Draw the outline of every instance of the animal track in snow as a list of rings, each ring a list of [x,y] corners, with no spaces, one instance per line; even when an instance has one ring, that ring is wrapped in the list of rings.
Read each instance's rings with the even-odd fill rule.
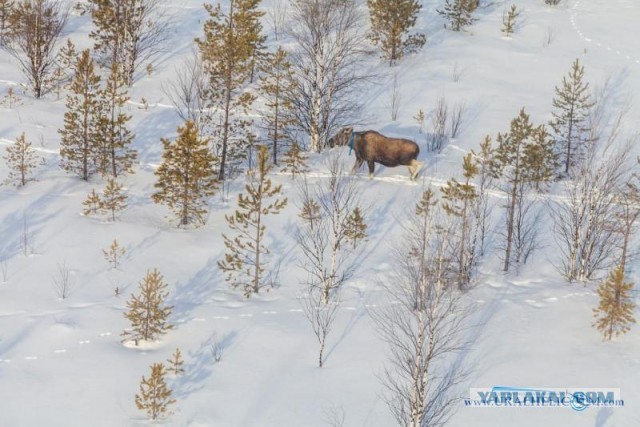
[[[274,315],[278,313],[275,311],[263,311],[263,314],[272,315]]]
[[[113,334],[110,332],[102,332],[104,333],[100,333],[99,336],[103,337],[107,336],[111,336]]]
[[[80,345],[89,344],[92,342],[89,340],[83,340],[78,342]]]
[[[53,353],[60,354],[65,353],[68,351],[65,349],[58,349],[53,351],[55,352]]]
[[[582,0],[576,0],[573,5],[569,10],[570,17],[570,21],[573,28],[581,39],[586,42],[595,44],[598,47],[603,47],[610,52],[614,52],[614,49],[611,46],[605,45],[602,42],[596,41],[590,37],[586,37],[581,30],[576,22],[577,12]],[[631,55],[624,53],[617,49],[615,51],[617,55],[622,57],[627,60],[640,64],[640,58],[633,59]]]
[[[38,360],[38,357],[36,356],[28,356],[24,357],[24,360]]]

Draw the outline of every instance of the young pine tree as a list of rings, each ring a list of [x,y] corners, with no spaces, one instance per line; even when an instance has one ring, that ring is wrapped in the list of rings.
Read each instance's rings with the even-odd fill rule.
[[[562,163],[564,174],[568,175],[571,167],[582,154],[582,145],[585,141],[585,135],[589,132],[587,120],[589,109],[594,105],[589,92],[589,84],[584,81],[584,68],[577,59],[573,62],[571,71],[567,77],[563,77],[561,87],[555,87],[555,96],[553,100],[553,119],[549,122],[554,132],[556,147]]]
[[[473,24],[475,20],[472,15],[474,9],[471,4],[470,0],[446,0],[443,10],[438,10],[438,13],[448,21],[448,27],[454,31],[461,31],[466,27]]]
[[[414,0],[367,0],[371,24],[371,30],[369,34],[370,40],[381,49],[383,58],[389,61],[389,65],[392,65],[406,54],[416,52],[426,43],[426,35],[418,33],[409,34],[410,30],[415,26],[418,15],[421,9],[421,2]]]
[[[443,209],[447,215],[457,218],[459,234],[456,244],[457,252],[453,257],[456,264],[458,288],[463,289],[470,284],[473,270],[477,256],[477,239],[474,206],[479,197],[475,186],[472,182],[479,172],[477,163],[472,159],[474,154],[470,153],[463,158],[463,172],[464,182],[459,182],[453,178],[449,180],[445,186],[441,188],[443,195]]]
[[[226,273],[226,279],[234,288],[242,286],[245,297],[249,298],[254,293],[258,293],[265,285],[263,281],[265,261],[263,257],[270,253],[264,244],[264,237],[266,229],[264,222],[264,216],[277,214],[287,205],[287,198],[270,201],[281,192],[281,186],[273,186],[268,174],[271,169],[268,152],[266,146],[261,146],[259,151],[257,169],[254,176],[245,188],[245,193],[238,196],[238,210],[232,215],[225,216],[231,230],[237,235],[232,239],[223,234],[224,242],[227,249],[224,260],[218,262],[219,268]]]
[[[98,142],[101,152],[99,164],[99,170],[104,175],[109,175],[114,178],[124,174],[128,174],[132,172],[133,165],[137,157],[137,152],[130,147],[135,135],[128,130],[127,125],[131,117],[124,113],[124,106],[129,99],[124,74],[117,65],[113,65],[104,87],[99,93],[102,113],[99,123],[99,138]]]
[[[57,101],[60,97],[62,91],[68,89],[73,77],[73,69],[79,55],[71,39],[67,39],[66,43],[59,51],[56,57],[56,61],[54,75],[56,97]]]
[[[268,138],[272,145],[272,155],[274,164],[278,166],[278,149],[282,144],[288,140],[288,130],[292,123],[290,112],[292,106],[287,96],[291,93],[293,77],[291,67],[285,50],[279,47],[276,52],[271,55],[261,68],[260,90],[265,99],[265,105],[266,109],[263,119],[263,123],[267,131]]]
[[[509,10],[503,13],[503,27],[501,31],[508,37],[515,32],[516,24],[516,20],[520,13],[517,9],[516,5],[514,3]]]
[[[102,251],[105,258],[114,269],[117,269],[120,262],[126,253],[126,249],[120,246],[116,239],[114,240],[108,249],[103,249]]]
[[[213,173],[213,165],[214,159],[208,147],[208,141],[200,138],[195,122],[187,121],[184,126],[178,128],[178,137],[174,143],[166,139],[162,139],[164,150],[162,163],[155,173],[158,180],[154,186],[158,191],[152,195],[152,200],[156,203],[167,205],[178,216],[180,225],[199,224],[204,224],[208,210],[206,199],[214,194],[217,189],[217,182]]]
[[[520,251],[514,250],[515,240],[520,231],[517,227],[528,222],[526,218],[517,218],[517,214],[527,211],[523,207],[527,192],[533,183],[540,188],[541,184],[550,178],[550,174],[541,173],[538,169],[542,164],[551,169],[555,166],[555,156],[548,145],[540,146],[540,135],[544,134],[544,125],[535,129],[523,107],[517,117],[512,119],[509,133],[498,134],[497,140],[498,145],[493,152],[493,157],[490,165],[492,178],[502,180],[500,188],[507,194],[506,215],[506,222],[504,231],[505,239],[505,250],[503,271],[508,271],[512,261],[518,264],[524,260]],[[533,160],[533,154],[540,157]]]
[[[353,248],[356,249],[357,241],[368,237],[366,232],[367,226],[362,215],[360,208],[356,207],[352,212],[346,219],[346,229],[345,233],[347,238],[347,240],[351,240],[353,244]]]
[[[97,142],[100,137],[99,121],[101,113],[101,105],[98,98],[100,77],[95,74],[94,62],[90,55],[88,48],[82,52],[75,65],[74,76],[70,87],[71,93],[67,96],[66,105],[67,110],[64,115],[64,128],[59,130],[61,137],[60,149],[61,167],[68,172],[76,174],[86,181],[95,173],[99,154],[99,149]]]
[[[203,62],[209,81],[208,107],[221,112],[221,117],[216,122],[214,133],[217,138],[213,141],[219,155],[220,166],[217,180],[224,181],[228,160],[246,154],[246,150],[240,145],[245,144],[250,140],[250,123],[242,117],[255,100],[255,96],[247,90],[246,85],[251,76],[255,59],[260,56],[258,52],[263,50],[265,38],[260,35],[262,28],[260,19],[265,13],[258,10],[260,0],[235,0],[229,3],[229,11],[224,13],[220,4],[216,6],[205,4],[209,17],[204,26],[204,36],[196,40],[202,56]]]
[[[135,395],[135,403],[138,409],[146,412],[148,416],[151,420],[156,420],[164,417],[170,414],[169,410],[169,406],[174,404],[176,400],[171,398],[172,394],[172,390],[167,386],[165,378],[166,373],[163,363],[155,363],[150,366],[151,371],[150,376],[147,380],[143,375],[140,385],[140,393]]]
[[[133,340],[137,346],[140,340],[148,341],[157,339],[174,327],[167,321],[174,307],[166,306],[165,302],[169,294],[166,290],[167,286],[163,281],[163,277],[157,269],[148,271],[142,282],[139,283],[139,295],[131,295],[131,299],[126,303],[128,310],[124,315],[131,323],[131,328],[125,331],[120,335],[124,337],[124,341]]]
[[[114,178],[109,178],[107,184],[103,190],[100,207],[103,212],[110,213],[111,220],[115,221],[117,212],[124,210],[127,206],[127,196],[123,191],[123,184],[119,184]]]
[[[94,188],[82,204],[84,206],[83,215],[96,215],[100,210],[102,205],[102,201],[99,195]]]
[[[307,160],[307,156],[301,149],[298,143],[294,141],[291,146],[289,150],[285,154],[283,160],[285,167],[283,167],[282,172],[287,172],[291,174],[292,179],[295,179],[296,175],[301,175],[308,171]]]
[[[9,171],[7,182],[13,183],[17,187],[25,186],[28,181],[33,181],[32,172],[37,166],[41,158],[36,155],[31,143],[27,141],[24,132],[16,140],[15,144],[8,146],[4,157]]]
[[[182,358],[182,354],[179,348],[176,348],[170,359],[167,359],[169,366],[168,370],[176,376],[184,373],[184,359]]]
[[[629,330],[632,323],[636,323],[634,316],[635,303],[633,301],[632,293],[634,285],[630,282],[624,283],[624,272],[622,266],[619,266],[612,271],[607,279],[598,287],[597,292],[600,298],[599,306],[594,310],[594,315],[597,319],[594,325],[603,335],[605,340],[611,340],[613,335],[617,336],[625,333]]]

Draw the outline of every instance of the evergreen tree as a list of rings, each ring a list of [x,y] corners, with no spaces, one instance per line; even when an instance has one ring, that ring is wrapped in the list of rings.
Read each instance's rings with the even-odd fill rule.
[[[381,49],[383,58],[389,60],[389,64],[392,65],[406,54],[416,52],[426,43],[426,35],[418,33],[409,34],[410,30],[415,26],[417,18],[422,6],[418,0],[367,0],[371,24],[371,30],[369,36],[370,40]]]
[[[264,236],[266,229],[263,218],[267,215],[277,214],[287,205],[287,199],[277,199],[273,201],[268,201],[281,193],[281,186],[272,186],[272,182],[267,176],[271,169],[268,152],[266,146],[261,146],[259,151],[257,169],[249,184],[245,185],[245,193],[238,196],[238,210],[232,215],[225,216],[231,230],[237,235],[232,239],[223,234],[224,242],[227,249],[224,260],[217,263],[220,268],[226,275],[226,280],[231,283],[232,288],[242,287],[246,298],[250,297],[252,293],[258,293],[261,288],[265,286],[263,280],[265,260],[262,258],[270,253],[264,244]]]
[[[555,143],[544,126],[540,126],[532,130],[531,137],[531,144],[526,145],[525,153],[529,174],[527,178],[533,185],[537,191],[545,190],[542,186],[554,179],[558,166],[557,155],[554,148]]]
[[[131,323],[131,328],[125,331],[121,334],[125,340],[133,340],[137,346],[140,340],[148,341],[157,339],[173,327],[167,320],[171,313],[173,308],[172,306],[166,306],[165,302],[169,294],[166,290],[167,286],[163,281],[163,277],[157,269],[148,271],[142,282],[139,283],[139,295],[131,295],[131,299],[126,303],[128,310],[124,315]]]
[[[16,139],[15,144],[8,146],[4,158],[10,173],[6,181],[12,183],[17,187],[25,186],[27,182],[35,180],[31,176],[33,170],[37,167],[40,157],[36,156],[35,151],[32,147],[31,143],[27,141],[24,132]]]
[[[214,194],[217,189],[217,182],[214,176],[212,167],[214,159],[208,147],[208,140],[201,139],[194,121],[187,121],[184,126],[178,128],[178,137],[174,143],[166,139],[162,139],[164,150],[162,163],[155,173],[158,179],[154,186],[159,191],[152,195],[153,202],[167,205],[178,217],[181,225],[196,224],[204,224],[207,212],[207,206],[206,199]]]
[[[516,22],[517,17],[521,14],[517,9],[514,3],[509,10],[503,14],[503,27],[501,31],[508,37],[515,32]]]
[[[84,205],[83,215],[96,215],[101,208],[102,204],[100,197],[96,192],[95,187],[82,204]]]
[[[53,76],[53,80],[55,81],[56,100],[60,99],[61,91],[68,89],[73,77],[74,66],[79,57],[72,40],[68,38],[66,43],[59,51],[56,57],[56,64]]]
[[[535,168],[539,168],[541,164],[548,165],[555,165],[555,157],[548,147],[540,147],[541,140],[545,141],[544,125],[535,129],[523,107],[517,117],[511,121],[510,132],[498,135],[497,139],[498,145],[495,149],[491,163],[491,174],[493,178],[501,179],[503,184],[502,189],[508,197],[505,207],[507,211],[505,229],[505,254],[503,271],[508,271],[513,258],[517,265],[523,261],[522,254],[517,251],[513,251],[515,238],[518,231],[517,226],[525,223],[524,219],[518,221],[516,215],[523,212],[522,207],[527,190],[534,184],[540,188],[540,184],[550,178],[548,174],[540,172]],[[541,158],[532,159],[533,154]]]
[[[101,151],[99,169],[102,174],[116,178],[121,175],[131,173],[133,165],[137,157],[137,152],[130,147],[135,136],[127,129],[127,124],[132,117],[124,114],[124,107],[129,98],[126,87],[126,82],[123,74],[117,66],[112,66],[111,71],[103,89],[99,93],[103,113],[99,122],[99,143]]]
[[[353,248],[356,249],[357,241],[368,237],[366,232],[367,226],[362,215],[360,208],[356,207],[350,215],[346,219],[346,228],[345,232],[347,239],[353,241]]]
[[[101,58],[101,63],[109,67],[117,67],[122,73],[122,77],[128,86],[132,86],[135,73],[143,63],[149,61],[161,50],[161,46],[165,38],[164,34],[167,22],[158,11],[159,0],[89,0],[91,4],[91,13],[94,29],[88,36],[94,40],[94,50]]]
[[[464,182],[459,182],[453,178],[449,180],[445,186],[441,188],[444,200],[443,209],[447,215],[458,218],[459,232],[457,245],[457,254],[455,254],[455,261],[457,265],[457,275],[458,287],[462,289],[469,285],[471,281],[472,271],[476,260],[477,252],[476,229],[477,223],[474,223],[474,204],[479,197],[472,182],[479,172],[478,164],[473,159],[473,153],[468,153],[463,160],[463,172]]]
[[[613,335],[617,336],[628,332],[632,323],[636,323],[634,316],[635,305],[632,295],[634,284],[629,282],[625,284],[624,279],[624,271],[621,265],[612,271],[607,279],[598,287],[597,292],[600,298],[599,306],[594,310],[594,315],[597,319],[594,325],[603,335],[605,340],[611,340]]]
[[[115,221],[116,217],[116,212],[120,212],[126,208],[127,195],[123,191],[123,185],[118,183],[114,178],[109,178],[108,182],[103,191],[100,207],[102,211],[110,213],[112,221]]]
[[[291,173],[292,179],[295,179],[296,175],[301,175],[308,171],[307,160],[307,156],[300,148],[299,144],[294,141],[291,146],[289,150],[285,154],[283,161],[286,167],[283,167],[282,172],[287,172]]]
[[[120,261],[122,257],[124,257],[126,250],[125,248],[120,246],[115,238],[111,245],[108,249],[102,251],[105,258],[113,268],[117,269]]]
[[[140,385],[140,393],[135,395],[135,403],[138,409],[146,412],[151,420],[156,420],[164,417],[170,414],[168,409],[170,405],[174,404],[176,400],[171,398],[172,394],[172,390],[167,386],[165,378],[165,369],[163,363],[155,363],[150,366],[151,372],[150,376],[147,380],[143,375]]]
[[[285,142],[289,140],[288,135],[288,131],[292,123],[290,111],[292,107],[291,103],[287,96],[291,94],[293,83],[293,76],[290,64],[285,50],[279,47],[275,53],[270,56],[261,69],[262,76],[260,80],[260,90],[264,97],[266,110],[263,119],[263,123],[266,129],[269,140],[272,144],[272,153],[274,165],[278,165],[278,148]]]
[[[220,165],[218,175],[220,182],[225,179],[227,161],[246,155],[245,145],[250,141],[250,122],[242,117],[255,100],[255,96],[246,89],[246,83],[250,79],[253,61],[259,56],[257,52],[264,49],[264,37],[260,35],[262,28],[260,19],[265,13],[258,11],[260,0],[232,0],[229,4],[229,11],[225,15],[220,4],[216,6],[205,4],[209,17],[204,26],[204,37],[196,40],[201,53],[205,69],[209,79],[208,107],[221,112],[221,117],[217,120],[213,134],[217,137],[213,142],[218,152]]]
[[[64,128],[59,131],[61,138],[60,149],[61,167],[67,171],[78,175],[86,181],[95,172],[99,153],[97,143],[99,139],[99,128],[98,124],[101,112],[101,108],[98,97],[100,77],[95,74],[93,61],[88,49],[83,51],[75,65],[74,77],[70,87],[71,93],[67,96],[66,105],[67,110],[64,116]]]
[[[589,92],[589,84],[584,82],[584,68],[577,58],[572,65],[572,69],[568,76],[563,78],[561,87],[555,87],[556,95],[553,100],[554,111],[552,112],[553,118],[550,123],[555,137],[557,150],[564,168],[564,173],[569,174],[570,168],[582,154],[582,145],[585,141],[585,135],[589,132],[587,120],[589,109],[594,105]]]
[[[171,358],[166,361],[169,363],[169,372],[170,372],[177,376],[185,372],[183,367],[184,363],[183,357],[182,359],[182,354],[179,348],[176,348],[175,352],[172,354]]]
[[[315,200],[311,199],[306,199],[303,203],[301,210],[298,216],[307,223],[313,228],[313,224],[321,219],[321,209],[319,204]]]
[[[460,31],[472,24],[476,20],[471,16],[474,9],[470,0],[446,0],[443,10],[438,10],[438,13],[448,21],[449,28],[454,31]]]

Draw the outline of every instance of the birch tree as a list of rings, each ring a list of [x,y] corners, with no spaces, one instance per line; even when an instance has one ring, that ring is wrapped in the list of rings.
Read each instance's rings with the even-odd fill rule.
[[[23,74],[27,77],[28,85],[34,96],[39,99],[52,88],[52,74],[55,68],[56,48],[67,20],[68,12],[63,2],[56,0],[22,0],[16,4],[10,16],[10,32],[5,38],[4,48],[19,62]]]
[[[329,138],[344,121],[353,121],[360,108],[360,96],[356,96],[370,77],[370,73],[363,66],[363,60],[368,53],[365,28],[363,17],[356,0],[294,0],[291,6],[291,23],[288,34],[295,43],[291,56],[292,70],[294,77],[294,86],[288,99],[292,106],[293,121],[295,128],[308,135],[310,151],[321,152]]]
[[[381,379],[385,388],[385,399],[398,425],[415,427],[444,425],[451,415],[454,405],[460,398],[461,390],[457,390],[456,386],[464,376],[465,371],[450,361],[465,348],[465,341],[462,336],[467,309],[460,294],[453,285],[456,281],[442,274],[446,269],[447,243],[436,226],[438,213],[432,191],[426,189],[402,237],[402,242],[393,253],[394,270],[390,277],[386,278],[383,283],[388,295],[388,303],[382,309],[371,312],[378,334],[388,347],[388,358]]]

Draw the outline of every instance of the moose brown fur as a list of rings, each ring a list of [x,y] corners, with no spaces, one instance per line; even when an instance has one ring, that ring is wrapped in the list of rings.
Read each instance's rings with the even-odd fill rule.
[[[419,153],[419,146],[414,142],[407,139],[387,137],[375,131],[369,130],[367,131],[354,133],[353,150],[355,152],[356,160],[353,168],[353,172],[359,170],[362,164],[366,161],[369,169],[369,177],[373,176],[375,162],[388,167],[392,167],[403,165],[408,167],[411,180],[415,180],[421,167],[422,163],[417,160]],[[329,140],[329,147],[348,145],[353,132],[352,128],[342,128],[334,137]]]

